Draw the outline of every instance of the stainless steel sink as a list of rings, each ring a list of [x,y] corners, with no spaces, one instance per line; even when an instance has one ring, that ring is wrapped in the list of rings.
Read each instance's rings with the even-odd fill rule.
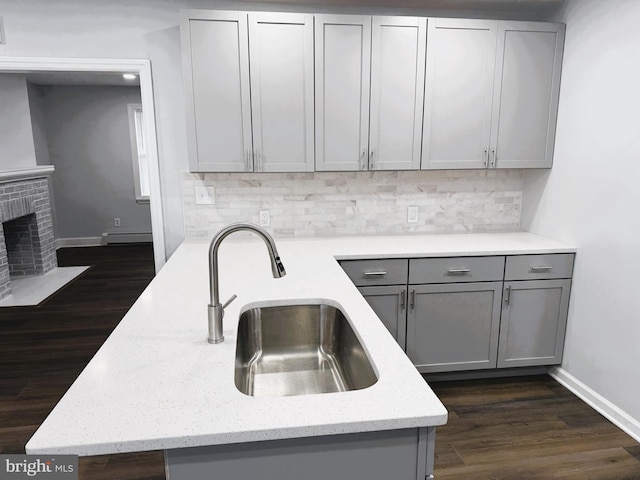
[[[236,387],[244,394],[257,397],[275,397],[340,392],[367,388],[377,382],[377,376],[368,357],[345,315],[339,308],[325,304],[307,304],[301,305],[272,306],[253,308],[241,314],[236,347],[235,380]]]

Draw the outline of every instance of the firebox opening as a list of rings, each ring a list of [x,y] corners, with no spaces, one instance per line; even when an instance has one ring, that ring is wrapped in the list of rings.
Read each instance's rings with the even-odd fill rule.
[[[36,214],[29,214],[3,223],[4,234],[8,260],[9,272],[10,277],[21,277],[32,276],[42,272],[42,265],[38,266],[36,259],[35,251],[39,246],[37,223]]]

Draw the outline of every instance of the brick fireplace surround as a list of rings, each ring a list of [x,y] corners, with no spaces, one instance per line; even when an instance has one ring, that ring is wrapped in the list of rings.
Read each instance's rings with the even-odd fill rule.
[[[11,279],[44,274],[57,267],[47,176],[53,171],[53,167],[40,167],[22,171],[0,172],[0,300],[11,294]]]

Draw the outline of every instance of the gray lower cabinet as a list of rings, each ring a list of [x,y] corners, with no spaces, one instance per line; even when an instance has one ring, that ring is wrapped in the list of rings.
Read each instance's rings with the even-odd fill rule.
[[[561,364],[567,317],[571,279],[556,279],[552,280],[513,281],[505,282],[497,366],[507,367]]]
[[[314,480],[340,479],[359,480],[400,480],[433,479],[434,465],[435,427],[416,428],[264,441],[165,450],[165,464],[166,478],[172,480],[209,480],[213,479],[236,480],[256,479],[267,480],[297,479]]]
[[[466,257],[353,260],[341,262],[342,267],[382,321],[406,352],[421,373],[431,373],[556,365],[561,364],[567,318],[574,254],[548,254]]]
[[[404,348],[406,340],[406,320],[407,290],[405,286],[373,286],[371,287],[359,287],[360,292],[386,327],[394,337],[400,346]]]
[[[409,311],[407,319],[407,332],[406,353],[421,373],[426,373],[496,368],[498,340],[500,324],[500,308],[502,292],[502,282],[479,282],[409,286]]]

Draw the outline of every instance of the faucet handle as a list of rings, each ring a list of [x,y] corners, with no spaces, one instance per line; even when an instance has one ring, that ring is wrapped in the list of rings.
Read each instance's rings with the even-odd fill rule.
[[[231,302],[237,298],[237,296],[238,295],[234,294],[222,305],[222,309],[225,309]]]

